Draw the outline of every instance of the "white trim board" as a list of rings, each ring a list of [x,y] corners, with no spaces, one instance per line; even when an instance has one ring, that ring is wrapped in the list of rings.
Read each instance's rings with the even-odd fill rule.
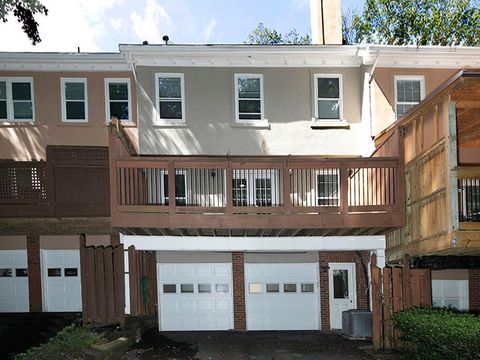
[[[138,250],[171,251],[225,251],[229,252],[234,251],[350,251],[373,250],[384,250],[386,246],[385,235],[365,236],[337,236],[315,237],[233,237],[183,236],[155,236],[133,235],[125,235],[121,234],[120,241],[126,248],[132,245]]]

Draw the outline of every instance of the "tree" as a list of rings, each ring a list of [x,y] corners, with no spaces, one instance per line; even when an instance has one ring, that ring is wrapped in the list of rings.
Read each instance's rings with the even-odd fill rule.
[[[22,29],[27,35],[34,45],[42,41],[41,40],[38,30],[38,24],[34,17],[35,14],[41,14],[48,15],[48,9],[37,0],[0,0],[0,19],[4,22],[8,22],[7,17],[11,12],[16,17],[18,21],[22,23]]]
[[[300,35],[295,28],[291,30],[287,33],[283,35],[274,29],[266,28],[263,23],[259,23],[255,29],[248,35],[247,40],[243,43],[247,44],[268,45],[293,44],[311,44],[310,36],[308,34]]]
[[[353,21],[353,28],[355,32],[356,42],[395,45],[435,45],[450,46],[454,45],[473,46],[480,46],[480,0],[367,0],[362,15],[355,15]]]

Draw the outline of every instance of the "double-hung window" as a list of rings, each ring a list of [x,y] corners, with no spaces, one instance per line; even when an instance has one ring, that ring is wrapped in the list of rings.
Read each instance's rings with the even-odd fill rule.
[[[61,78],[61,95],[62,101],[61,105],[62,115],[62,122],[68,123],[73,122],[88,122],[88,107],[87,84],[87,78]]]
[[[28,77],[19,77],[17,78],[0,78],[0,121],[30,122],[34,121],[34,109],[33,86],[33,79]]]
[[[130,79],[126,78],[107,78],[105,81],[105,109],[107,122],[110,121],[113,116],[124,122],[132,122],[131,109],[131,94]]]
[[[315,111],[315,116],[316,120],[339,121],[343,120],[343,106],[342,95],[343,93],[342,76],[338,74],[315,74],[314,77]]]
[[[420,102],[422,101],[425,95],[424,82],[424,76],[395,76],[395,88],[396,110],[396,115],[397,119],[400,118],[412,108]]]
[[[258,124],[266,122],[264,114],[263,76],[262,74],[234,74],[235,88],[235,114],[236,122],[240,124]]]
[[[155,76],[156,102],[157,112],[160,123],[181,123],[185,122],[185,101],[184,78],[184,74],[180,73],[156,73]]]

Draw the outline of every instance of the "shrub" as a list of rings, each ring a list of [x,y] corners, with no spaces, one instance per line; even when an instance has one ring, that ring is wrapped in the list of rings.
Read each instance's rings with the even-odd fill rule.
[[[70,359],[83,359],[83,350],[88,346],[99,340],[100,335],[96,333],[89,327],[75,323],[66,327],[47,342],[37,347],[32,348],[25,352],[17,355],[14,359],[19,360],[24,360],[35,359],[41,360]]]
[[[438,360],[449,359],[453,360],[480,359],[480,318],[476,316],[467,314],[463,314],[451,309],[416,308],[399,312],[393,316],[393,321],[395,328],[401,331],[403,335],[404,345],[400,351],[402,357],[406,359],[431,360]]]

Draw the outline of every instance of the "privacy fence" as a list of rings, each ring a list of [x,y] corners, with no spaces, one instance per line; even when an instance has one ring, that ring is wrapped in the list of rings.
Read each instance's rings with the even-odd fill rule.
[[[431,287],[431,273],[430,269],[410,269],[410,260],[408,256],[404,256],[403,266],[388,266],[382,269],[377,266],[375,254],[371,262],[373,326],[372,340],[375,349],[392,349],[399,346],[400,342],[400,333],[394,329],[392,319],[394,313],[414,307],[420,307],[431,306],[432,302]]]

